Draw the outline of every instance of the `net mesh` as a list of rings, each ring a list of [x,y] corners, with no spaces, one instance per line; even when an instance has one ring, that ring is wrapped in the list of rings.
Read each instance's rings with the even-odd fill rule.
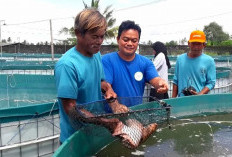
[[[118,118],[122,121],[124,122],[128,119],[135,119],[139,121],[144,125],[147,125],[155,122],[159,124],[164,122],[168,120],[170,112],[170,106],[165,103],[165,102],[157,100],[157,99],[152,97],[153,101],[149,102],[150,97],[117,97],[118,103],[122,104],[126,106],[130,106],[129,112],[115,113],[113,113],[107,100],[102,100],[88,103],[80,105],[76,105],[78,109],[84,109],[94,114],[94,117],[91,118]],[[139,105],[143,105],[141,104],[145,104],[149,106],[149,108],[142,108],[142,106],[136,106]],[[75,122],[75,121],[71,116],[71,120]]]
[[[82,128],[85,133],[89,133],[94,134],[98,136],[103,135],[101,129],[106,128],[115,136],[119,137],[124,145],[129,148],[135,148],[156,130],[158,124],[165,122],[169,122],[170,112],[170,106],[164,102],[153,98],[153,101],[149,102],[150,97],[119,97],[121,98],[114,99],[110,101],[108,100],[103,100],[89,103],[85,104],[79,105],[69,114],[70,120],[74,128],[78,129]],[[112,105],[131,106],[127,112],[116,112],[112,110]],[[88,111],[92,113],[93,115],[89,117],[82,113],[82,110]],[[147,108],[143,108],[141,104],[146,104]],[[102,121],[107,122],[102,124]],[[90,123],[92,124],[86,124],[86,122]],[[119,119],[120,123],[117,121]]]

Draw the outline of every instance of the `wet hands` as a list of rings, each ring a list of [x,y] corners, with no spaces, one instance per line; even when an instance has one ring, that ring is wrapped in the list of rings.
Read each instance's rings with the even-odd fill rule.
[[[104,93],[104,96],[106,100],[109,99],[113,98],[117,98],[117,95],[113,90],[110,84],[109,83],[105,83],[106,88],[107,87]]]
[[[116,100],[110,103],[109,104],[111,108],[113,113],[124,113],[129,112],[129,108],[128,107],[124,105],[119,103],[118,100]]]
[[[194,95],[198,95],[198,93],[196,91],[192,90],[190,90],[191,94]],[[200,95],[200,94],[199,93],[199,95]]]
[[[157,91],[159,93],[166,93],[168,90],[168,83],[167,85],[166,81],[162,80],[160,80],[158,84]]]
[[[125,124],[124,124],[117,119],[109,119],[109,121],[112,121],[111,124],[111,128],[110,130],[113,136],[116,136],[121,138],[123,145],[127,147],[127,148],[134,149],[139,146],[140,143],[145,141],[156,129],[157,128],[157,124],[155,123],[149,125],[145,127],[144,127],[142,123],[141,123],[135,119],[129,119],[125,121]],[[129,108],[128,107],[124,105],[119,103],[117,99],[108,99],[107,101],[113,112],[114,113],[125,113],[129,112]],[[167,91],[167,84],[165,88],[165,85],[161,84],[161,86],[163,86]],[[113,122],[113,120],[115,120],[115,122]]]

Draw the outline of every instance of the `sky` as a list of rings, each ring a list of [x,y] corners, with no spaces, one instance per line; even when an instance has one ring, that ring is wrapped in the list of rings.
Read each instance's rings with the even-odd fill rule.
[[[107,5],[111,5],[114,10],[113,16],[116,20],[115,26],[119,26],[122,21],[129,20],[135,21],[142,28],[140,43],[147,43],[149,40],[153,42],[157,41],[166,42],[173,40],[178,42],[185,38],[188,40],[191,32],[196,29],[203,30],[204,26],[208,25],[212,22],[215,22],[222,26],[224,32],[232,35],[232,0],[100,0],[100,11],[103,12]],[[64,27],[71,28],[74,22],[74,18],[84,7],[82,0],[0,0],[0,8],[1,38],[6,40],[10,37],[15,42],[22,42],[25,40],[30,43],[35,43],[40,42],[51,41],[51,35],[50,28],[52,28],[52,36],[55,42],[65,40],[68,36],[58,32]],[[104,41],[105,44],[115,42],[115,40]],[[91,0],[84,0],[86,4],[91,4]]]

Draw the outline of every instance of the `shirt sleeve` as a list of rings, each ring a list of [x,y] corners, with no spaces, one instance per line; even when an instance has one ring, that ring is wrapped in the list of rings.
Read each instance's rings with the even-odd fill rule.
[[[108,56],[104,56],[102,57],[102,61],[105,77],[105,81],[111,84],[112,84],[113,80],[113,73],[112,64],[110,62],[110,58]]]
[[[146,70],[146,82],[148,82],[154,78],[157,77],[159,77],[158,73],[154,65],[151,60],[147,59]]]
[[[62,64],[57,67],[56,66],[55,73],[55,77],[57,90],[57,94],[58,98],[64,98],[77,99],[78,91],[77,78],[78,80],[77,75],[72,67],[69,66],[65,64]]]

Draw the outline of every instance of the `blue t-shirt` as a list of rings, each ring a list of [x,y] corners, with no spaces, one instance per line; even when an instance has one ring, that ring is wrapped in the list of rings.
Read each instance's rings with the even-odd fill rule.
[[[100,51],[92,57],[87,57],[78,52],[75,47],[74,47],[69,50],[60,58],[55,67],[55,76],[57,91],[58,101],[59,105],[60,119],[60,126],[61,132],[60,137],[60,141],[63,142],[71,135],[76,131],[70,124],[68,117],[64,111],[62,103],[60,98],[68,98],[76,100],[77,104],[81,104],[94,101],[101,100],[101,82],[104,78],[104,72],[102,66]]]
[[[113,89],[118,96],[119,97],[142,97],[144,92],[145,83],[148,82],[154,78],[158,76],[158,74],[155,68],[153,63],[147,58],[138,54],[136,54],[134,59],[131,61],[126,61],[122,59],[121,58],[116,51],[103,56],[102,59],[103,66],[105,73],[105,80],[111,84]],[[124,105],[131,106],[133,105],[125,104]]]
[[[177,59],[175,67],[175,72],[173,80],[174,81],[172,82],[178,86],[178,97],[185,96],[182,92],[183,89],[188,87],[191,86],[195,88],[197,92],[200,92],[204,87],[208,87],[211,91],[214,88],[216,80],[216,72],[215,63],[213,58],[205,54],[200,55],[199,57],[193,58],[188,57],[187,53],[183,53],[185,54],[180,55]]]

